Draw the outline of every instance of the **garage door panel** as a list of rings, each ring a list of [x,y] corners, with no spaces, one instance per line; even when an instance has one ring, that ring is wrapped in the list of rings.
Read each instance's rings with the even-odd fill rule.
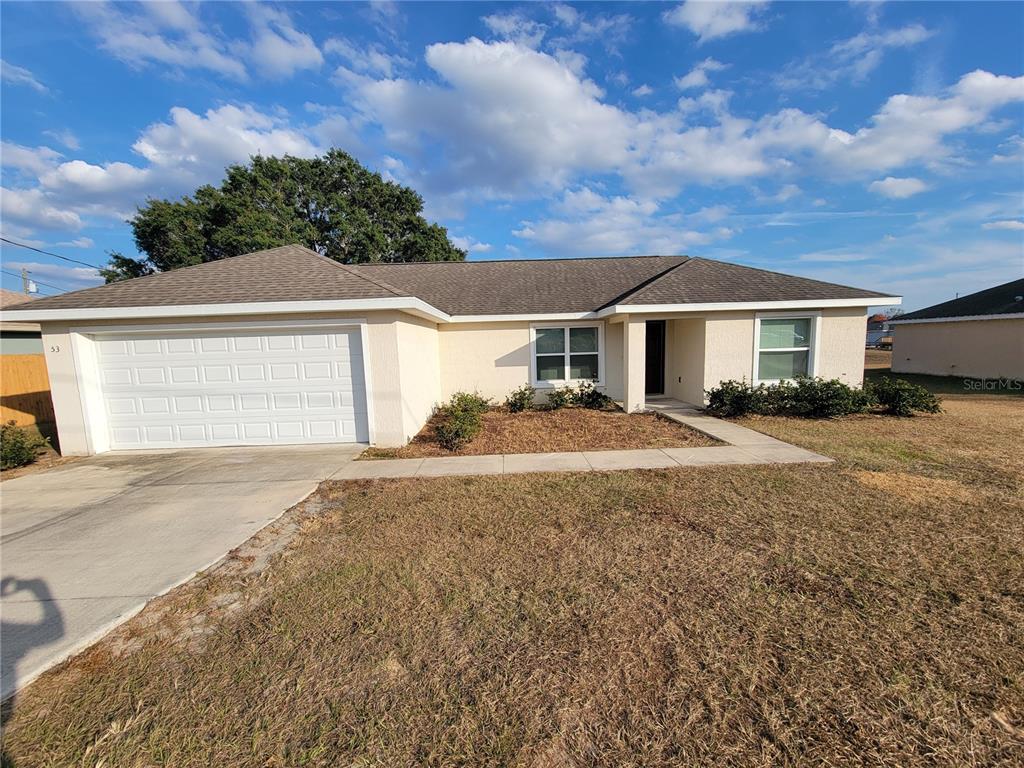
[[[113,448],[185,447],[211,445],[360,441],[368,440],[367,413],[359,333],[355,331],[294,331],[214,334],[177,332],[157,338],[99,337],[96,341],[102,391]]]

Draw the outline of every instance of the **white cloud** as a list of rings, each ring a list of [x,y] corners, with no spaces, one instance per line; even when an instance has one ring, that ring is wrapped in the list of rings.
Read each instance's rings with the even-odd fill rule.
[[[552,56],[512,42],[483,42],[473,37],[465,43],[432,44],[426,51],[426,62],[447,85],[443,86],[409,80],[352,80],[361,108],[383,126],[393,146],[421,159],[422,182],[435,191],[456,192],[472,188],[500,194],[520,194],[530,189],[563,187],[575,171],[613,170],[627,160],[634,119],[618,108],[602,103],[603,92],[594,82],[582,78]]]
[[[643,84],[636,88],[632,90],[632,94],[637,97],[645,97],[651,95],[654,91],[648,84]]]
[[[477,253],[486,253],[493,250],[493,245],[487,243],[481,242],[470,236],[450,236],[449,239],[458,248],[465,250],[470,254]]]
[[[93,248],[95,245],[94,241],[90,238],[86,237],[81,237],[68,241],[58,242],[57,247],[71,247],[85,249]]]
[[[324,42],[323,49],[326,53],[338,55],[346,61],[350,70],[358,73],[391,78],[401,71],[412,67],[412,62],[402,56],[388,52],[377,44],[361,47],[344,38],[331,38]]]
[[[1018,220],[1001,220],[997,221],[987,222],[983,224],[982,228],[986,230],[1001,230],[1024,231],[1024,221]]]
[[[548,253],[575,256],[592,256],[638,254],[679,254],[691,247],[730,237],[734,233],[729,228],[719,227],[707,232],[680,227],[675,217],[659,216],[658,205],[650,201],[640,201],[622,196],[605,197],[586,187],[566,191],[551,212],[562,215],[533,222],[525,221],[513,234],[536,245]]]
[[[708,72],[716,72],[724,69],[728,66],[710,57],[696,65],[690,72],[683,76],[675,78],[675,85],[682,90],[686,90],[696,88],[705,88],[709,83]]]
[[[254,67],[269,77],[278,79],[290,77],[300,70],[319,68],[323,62],[323,56],[311,37],[295,28],[289,15],[284,12],[265,5],[246,5],[252,25],[252,40],[247,54]]]
[[[869,189],[873,192],[892,199],[904,199],[929,189],[927,185],[919,179],[911,177],[907,178],[900,178],[889,176],[882,180],[876,180],[869,185]]]
[[[782,186],[775,194],[769,195],[759,195],[757,199],[766,202],[784,203],[800,195],[802,191],[798,185],[790,183]]]
[[[875,31],[863,32],[853,37],[836,43],[825,53],[788,64],[774,79],[777,87],[792,90],[823,90],[842,80],[850,80],[856,84],[863,83],[882,62],[886,53],[891,50],[916,46],[932,37],[935,33],[919,24],[911,24],[901,28],[885,31]]]
[[[0,144],[0,165],[5,168],[11,168],[24,171],[38,176],[55,166],[63,155],[48,147],[42,146],[31,148],[5,141]]]
[[[80,16],[99,40],[100,47],[123,62],[135,66],[161,64],[180,69],[203,69],[237,79],[244,79],[247,75],[245,65],[230,53],[227,41],[209,31],[212,27],[199,19],[197,6],[186,6],[177,2],[144,3],[128,11],[125,6],[116,6],[108,2],[72,3],[71,8]]]
[[[493,34],[505,40],[509,40],[529,48],[537,48],[545,36],[547,29],[545,25],[530,18],[521,12],[516,11],[512,12],[492,14],[481,18],[485,25]]]
[[[50,137],[69,150],[76,151],[81,148],[79,140],[71,130],[67,129],[62,129],[58,130],[44,130],[43,135]]]
[[[82,227],[82,221],[77,213],[59,208],[51,204],[39,189],[12,189],[4,187],[0,189],[0,211],[5,224],[14,224],[29,228],[40,228],[48,230],[76,231]]]
[[[11,85],[21,85],[29,87],[40,93],[47,93],[48,89],[43,83],[39,81],[31,71],[25,68],[11,64],[3,60],[0,60],[0,80]]]
[[[714,0],[685,0],[687,1],[663,14],[664,20],[671,25],[685,27],[698,37],[700,43],[741,32],[757,30],[760,26],[757,17],[767,8],[767,2],[760,0],[745,2],[738,0],[734,2],[721,2]]]
[[[1024,163],[1024,137],[1018,134],[1011,137],[1000,144],[1000,149],[1005,150],[1001,153],[994,154],[991,160],[995,163],[1011,163],[1020,164]]]

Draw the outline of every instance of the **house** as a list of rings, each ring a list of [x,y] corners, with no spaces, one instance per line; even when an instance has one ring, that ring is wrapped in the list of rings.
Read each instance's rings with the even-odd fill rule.
[[[9,319],[8,312],[10,308],[31,302],[34,297],[23,293],[0,289],[0,423],[15,422],[18,426],[35,427],[45,436],[52,438],[56,436],[41,330],[38,323]]]
[[[889,322],[894,329],[892,367],[893,372],[983,378],[1024,380],[1024,278],[1013,281],[903,315]]]
[[[528,381],[540,389],[580,380],[592,381],[631,412],[644,409],[646,396],[660,393],[689,402],[703,402],[704,390],[726,379],[771,381],[802,374],[840,378],[854,386],[862,383],[866,307],[899,302],[893,296],[704,259],[670,256],[470,262],[343,265],[300,246],[287,246],[38,300],[23,318],[41,323],[62,447],[66,453],[88,454],[113,449],[355,441],[391,446],[405,443],[424,425],[435,405],[461,389],[499,398]]]
[[[885,316],[876,315],[868,318],[867,323],[866,346],[873,348],[884,346],[890,334],[888,320]]]

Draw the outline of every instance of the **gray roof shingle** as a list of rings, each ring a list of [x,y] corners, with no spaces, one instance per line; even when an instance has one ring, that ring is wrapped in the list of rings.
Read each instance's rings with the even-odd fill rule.
[[[895,321],[957,317],[981,316],[1024,313],[1024,301],[1016,297],[1024,297],[1024,278],[997,286],[899,316]]]
[[[33,301],[31,310],[126,307],[416,297],[450,315],[544,314],[593,312],[617,304],[640,305],[881,298],[883,294],[711,260],[674,256],[651,256],[534,260],[342,265],[301,246],[290,245]]]

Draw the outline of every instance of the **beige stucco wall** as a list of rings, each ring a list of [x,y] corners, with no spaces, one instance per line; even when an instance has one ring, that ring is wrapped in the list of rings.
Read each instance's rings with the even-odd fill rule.
[[[1024,379],[1024,318],[999,320],[963,321],[936,323],[918,323],[894,326],[893,341],[892,370],[899,373],[917,373],[978,378],[1003,378]]]
[[[818,343],[818,364],[817,375],[829,379],[838,379],[851,386],[857,387],[862,386],[865,362],[867,313],[865,308],[844,308],[822,310],[821,333]]]
[[[439,381],[436,359],[436,332],[433,325],[398,311],[360,313],[297,313],[264,318],[249,316],[223,316],[190,318],[186,321],[165,318],[130,321],[46,322],[41,325],[61,450],[66,455],[85,455],[91,452],[76,369],[71,334],[72,327],[104,327],[154,325],[183,325],[195,323],[249,323],[262,319],[282,321],[365,319],[367,326],[367,347],[364,351],[364,361],[369,371],[368,405],[372,414],[375,445],[390,446],[404,444],[424,423],[434,402],[438,401]]]
[[[669,320],[666,325],[666,356],[665,377],[666,395],[690,403],[699,404],[703,402],[704,390],[705,324],[703,318]]]

